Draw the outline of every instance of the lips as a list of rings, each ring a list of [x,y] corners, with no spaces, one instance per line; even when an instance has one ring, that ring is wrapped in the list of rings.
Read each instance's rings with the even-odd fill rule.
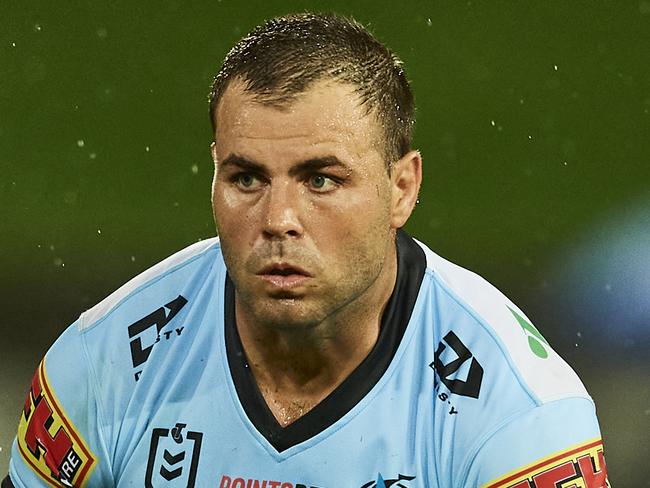
[[[286,290],[302,285],[311,278],[311,274],[300,267],[289,263],[282,262],[278,263],[272,263],[265,266],[256,273],[258,277],[273,287]]]

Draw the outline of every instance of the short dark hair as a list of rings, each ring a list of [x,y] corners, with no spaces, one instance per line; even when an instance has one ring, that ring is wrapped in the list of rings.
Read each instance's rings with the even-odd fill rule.
[[[411,147],[414,118],[414,105],[413,96],[400,59],[354,19],[335,14],[300,13],[274,18],[255,28],[230,50],[213,82],[209,97],[212,128],[216,130],[216,108],[231,81],[237,79],[244,81],[245,90],[253,94],[260,103],[281,108],[291,104],[299,94],[304,92],[315,82],[327,79],[353,85],[367,116],[373,114],[384,131],[382,138],[387,167],[407,153]]]

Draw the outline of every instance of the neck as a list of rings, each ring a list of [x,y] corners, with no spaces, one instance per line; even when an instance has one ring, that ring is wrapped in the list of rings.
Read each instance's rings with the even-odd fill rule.
[[[395,285],[397,270],[396,248],[392,244],[384,267],[377,278],[364,293],[317,325],[300,329],[271,327],[252,318],[235,294],[237,328],[250,366],[258,386],[270,409],[282,425],[287,425],[311,409],[326,397],[349,376],[352,371],[368,356],[378,339],[383,312]]]

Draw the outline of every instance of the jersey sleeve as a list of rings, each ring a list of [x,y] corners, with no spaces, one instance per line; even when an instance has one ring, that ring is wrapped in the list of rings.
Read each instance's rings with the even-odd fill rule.
[[[13,443],[8,477],[15,488],[52,487],[112,486],[107,453],[102,440],[102,426],[100,410],[96,401],[95,384],[82,337],[74,323],[55,342],[39,365],[30,384],[20,416],[17,435]]]
[[[588,398],[567,398],[537,406],[506,421],[481,444],[469,467],[464,487],[501,488],[554,488],[558,486],[582,486],[586,488],[609,488],[602,442],[593,404]]]

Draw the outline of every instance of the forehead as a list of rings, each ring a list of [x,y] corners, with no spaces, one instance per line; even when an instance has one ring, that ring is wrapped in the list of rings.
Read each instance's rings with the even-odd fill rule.
[[[240,144],[261,146],[265,143],[274,143],[274,147],[281,147],[305,150],[312,148],[316,150],[322,146],[337,146],[341,150],[350,152],[349,156],[353,158],[369,151],[377,151],[378,133],[378,124],[374,116],[366,114],[352,86],[330,81],[320,81],[281,107],[263,103],[255,99],[255,95],[245,92],[243,82],[235,82],[228,87],[217,107],[215,140],[218,153],[240,151]]]

